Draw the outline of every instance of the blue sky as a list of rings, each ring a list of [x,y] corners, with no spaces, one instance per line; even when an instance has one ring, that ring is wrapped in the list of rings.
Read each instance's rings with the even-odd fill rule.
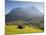
[[[6,0],[5,4],[6,14],[10,12],[13,8],[20,7],[24,7],[22,8],[28,7],[30,7],[34,6],[41,12],[43,12],[43,3],[37,2],[33,2],[21,1],[23,2],[19,1],[16,1]]]

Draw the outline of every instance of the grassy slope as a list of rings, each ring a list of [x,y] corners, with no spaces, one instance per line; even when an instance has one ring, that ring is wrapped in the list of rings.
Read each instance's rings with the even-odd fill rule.
[[[32,33],[37,32],[43,32],[43,31],[39,29],[35,29],[34,27],[28,27],[27,25],[23,28],[25,29],[19,29],[18,30],[17,25],[6,25],[6,35],[17,34],[27,33],[31,33],[34,32]]]

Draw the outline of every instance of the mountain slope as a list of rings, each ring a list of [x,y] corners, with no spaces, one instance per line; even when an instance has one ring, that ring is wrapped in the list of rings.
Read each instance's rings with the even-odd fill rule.
[[[17,8],[13,8],[9,14],[7,14],[5,18],[6,18],[6,22],[15,21],[19,20],[20,19],[27,21],[25,20],[30,20],[36,18],[43,16],[43,15],[36,7],[32,6],[31,8],[23,8],[19,7]]]

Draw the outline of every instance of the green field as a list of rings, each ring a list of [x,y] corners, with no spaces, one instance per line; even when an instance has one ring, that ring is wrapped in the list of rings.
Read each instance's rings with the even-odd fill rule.
[[[6,28],[5,34],[7,35],[18,34],[28,33],[32,33],[43,32],[41,29],[33,27],[29,27],[28,25],[24,25],[26,26],[22,29],[18,29],[17,26],[18,25],[7,25],[5,26]]]

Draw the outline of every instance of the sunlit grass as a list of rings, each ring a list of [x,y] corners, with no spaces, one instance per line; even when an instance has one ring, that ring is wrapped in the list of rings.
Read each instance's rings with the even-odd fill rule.
[[[30,27],[26,25],[25,26],[23,29],[19,29],[18,30],[17,25],[6,25],[6,33],[4,34],[8,35],[17,34],[27,33],[31,33],[40,32],[44,32],[40,29],[34,28],[35,27]]]

